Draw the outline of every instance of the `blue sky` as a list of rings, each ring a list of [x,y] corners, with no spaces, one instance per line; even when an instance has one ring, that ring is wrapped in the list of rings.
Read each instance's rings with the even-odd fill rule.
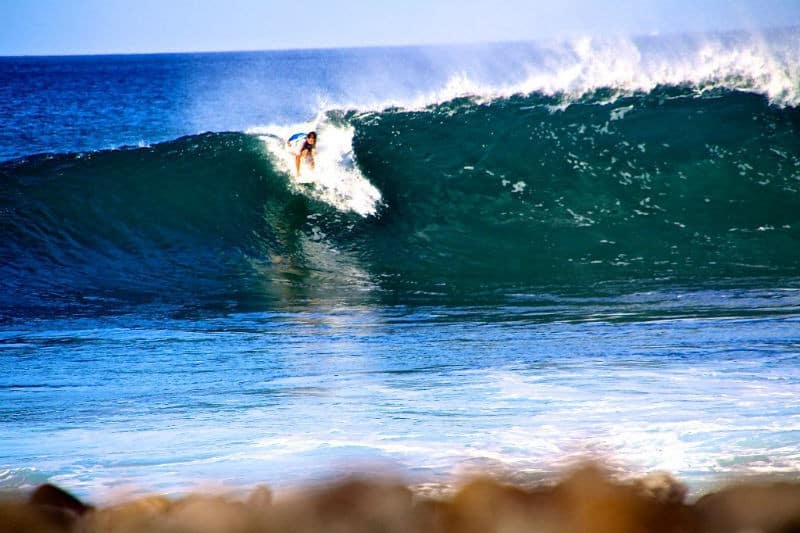
[[[627,35],[737,29],[763,29],[777,26],[800,25],[800,1],[796,0],[619,0],[603,3],[584,0],[500,0],[496,2],[468,0],[332,0],[328,1],[264,0],[1,0],[0,5],[0,55],[130,53],[279,49],[551,39],[584,35]]]

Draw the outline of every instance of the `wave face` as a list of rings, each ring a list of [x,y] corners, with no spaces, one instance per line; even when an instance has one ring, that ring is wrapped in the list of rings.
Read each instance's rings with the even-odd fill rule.
[[[261,155],[258,141],[242,134],[209,134],[177,140],[147,148],[115,150],[86,154],[44,155],[9,162],[0,166],[0,176],[9,191],[2,199],[0,226],[5,237],[0,247],[4,260],[0,293],[6,306],[60,307],[95,302],[137,302],[152,300],[187,303],[231,297],[246,289],[248,273],[254,270],[247,258],[268,258],[292,252],[291,232],[306,219],[306,202],[291,193]]]
[[[725,90],[697,98],[680,88],[662,87],[647,93],[618,99],[604,106],[602,91],[560,110],[557,99],[534,95],[511,97],[480,106],[465,98],[417,112],[391,112],[353,117],[359,125],[355,145],[361,167],[380,189],[389,208],[363,241],[371,264],[401,285],[417,279],[426,288],[435,282],[473,292],[477,287],[592,287],[605,282],[700,282],[731,278],[795,276],[800,266],[800,143],[798,110],[770,107],[761,96]]]
[[[194,135],[151,147],[62,155],[41,155],[3,163],[0,174],[8,192],[0,201],[2,233],[0,285],[4,309],[72,309],[76,306],[155,302],[183,305],[268,305],[328,297],[386,298],[397,301],[506,299],[518,294],[607,294],[683,285],[784,283],[800,274],[800,111],[773,106],[761,95],[719,89],[700,96],[691,88],[662,87],[610,101],[602,90],[563,106],[559,96],[520,95],[483,102],[464,97],[418,110],[391,109],[379,112],[333,111],[322,119],[323,130],[352,133],[352,165],[382,196],[374,214],[365,216],[325,202],[316,185],[296,185],[259,136],[235,133]]]

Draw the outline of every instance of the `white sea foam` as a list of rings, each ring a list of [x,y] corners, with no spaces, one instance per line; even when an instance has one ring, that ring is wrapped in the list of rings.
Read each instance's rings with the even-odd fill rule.
[[[343,212],[351,211],[365,217],[375,214],[382,200],[380,192],[363,175],[354,160],[352,143],[354,131],[352,127],[334,124],[320,115],[316,120],[309,122],[282,126],[276,125],[250,128],[247,133],[257,135],[262,139],[277,168],[289,175],[292,186],[296,191],[328,204]],[[307,132],[315,129],[318,135],[319,143],[316,150],[314,170],[304,163],[299,176],[295,173],[295,164],[294,155],[287,150],[286,141],[294,132]]]
[[[483,61],[508,61],[508,70],[518,73],[503,80],[490,80],[480,74],[474,63],[465,63],[438,86],[399,98],[384,100],[351,96],[351,101],[325,102],[327,108],[346,108],[376,111],[395,106],[407,109],[422,109],[431,105],[464,97],[483,102],[514,95],[537,93],[564,97],[565,104],[601,89],[609,90],[608,101],[614,101],[618,96],[638,92],[648,92],[659,86],[685,86],[701,94],[720,88],[764,94],[776,106],[797,106],[800,102],[800,29],[794,31],[784,30],[775,35],[739,34],[677,36],[642,39],[620,38],[579,38],[565,42],[530,45],[528,58],[516,55],[512,58],[499,54]]]
[[[772,103],[779,105],[797,105],[800,101],[800,40],[796,35],[779,43],[769,43],[762,36],[751,36],[734,40],[717,37],[696,38],[693,42],[677,42],[655,50],[629,39],[604,39],[588,38],[578,39],[566,45],[566,53],[559,54],[555,47],[551,54],[560,58],[549,65],[532,66],[526,79],[515,86],[501,88],[498,95],[538,92],[578,97],[602,88],[628,93],[639,91],[648,92],[660,85],[690,86],[699,92],[720,88],[747,91],[766,95]]]

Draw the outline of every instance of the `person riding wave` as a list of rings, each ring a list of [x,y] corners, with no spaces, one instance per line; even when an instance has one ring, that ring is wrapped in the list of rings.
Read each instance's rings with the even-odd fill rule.
[[[300,176],[301,160],[306,159],[309,163],[312,170],[316,167],[314,157],[316,145],[316,132],[312,131],[306,134],[304,133],[297,133],[291,136],[287,141],[287,145],[289,149],[295,156],[295,165],[297,178]]]

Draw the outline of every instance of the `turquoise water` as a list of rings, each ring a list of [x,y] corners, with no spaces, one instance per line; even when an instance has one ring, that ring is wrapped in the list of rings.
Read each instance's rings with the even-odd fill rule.
[[[500,468],[533,478],[549,475],[577,457],[600,456],[626,474],[666,468],[701,490],[729,476],[794,473],[798,462],[800,322],[800,89],[798,32],[788,29],[765,37],[734,34],[542,44],[221,54],[1,59],[0,167],[0,489],[22,488],[48,479],[98,502],[125,491],[155,490],[172,493],[221,484],[238,489],[262,482],[281,487],[352,471],[392,470],[415,482],[445,483],[475,469]],[[320,134],[316,171],[294,177],[281,146],[288,133],[313,129]]]
[[[209,486],[246,487],[266,480],[280,488],[351,472],[398,472],[411,481],[446,483],[465,473],[483,469],[513,470],[520,481],[548,474],[578,457],[602,457],[629,474],[661,469],[673,471],[698,492],[730,476],[758,472],[796,472],[798,458],[798,296],[793,295],[795,311],[788,316],[628,320],[622,316],[583,321],[541,322],[541,311],[522,307],[491,310],[462,308],[344,308],[314,312],[236,314],[204,319],[68,319],[9,329],[3,333],[3,363],[15,372],[2,374],[2,450],[16,462],[1,477],[6,487],[50,480],[99,499],[135,489],[174,493]]]

